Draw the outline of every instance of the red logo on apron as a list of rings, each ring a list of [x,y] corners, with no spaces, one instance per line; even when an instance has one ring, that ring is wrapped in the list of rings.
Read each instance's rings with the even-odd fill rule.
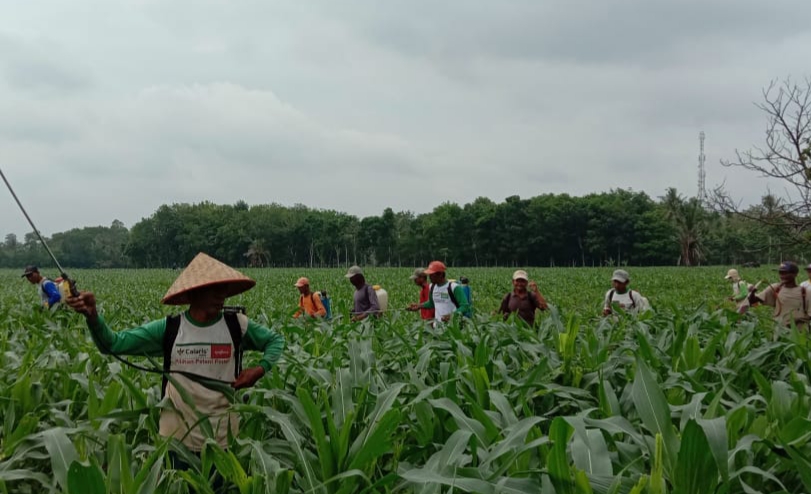
[[[216,345],[211,345],[211,359],[230,359],[232,354],[232,345],[228,344],[220,344]]]

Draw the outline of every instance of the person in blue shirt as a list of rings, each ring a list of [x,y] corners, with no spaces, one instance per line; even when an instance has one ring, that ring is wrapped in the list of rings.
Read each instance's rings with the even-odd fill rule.
[[[41,299],[43,306],[47,309],[55,307],[61,300],[61,294],[55,282],[41,275],[37,267],[32,264],[26,267],[22,277],[25,277],[30,283],[38,286],[38,293]]]

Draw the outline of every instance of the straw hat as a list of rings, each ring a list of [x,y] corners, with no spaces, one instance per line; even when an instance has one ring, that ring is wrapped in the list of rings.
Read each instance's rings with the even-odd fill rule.
[[[183,305],[189,303],[188,295],[190,291],[198,288],[216,285],[223,285],[227,293],[226,297],[230,297],[244,292],[252,288],[257,282],[221,262],[201,252],[188,265],[170,287],[161,302],[167,305]]]

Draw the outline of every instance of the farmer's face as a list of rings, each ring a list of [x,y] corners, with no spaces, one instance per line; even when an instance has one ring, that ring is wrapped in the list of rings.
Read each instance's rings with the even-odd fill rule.
[[[786,283],[793,282],[796,280],[797,273],[795,273],[788,271],[780,271],[779,274],[782,283]]]
[[[302,295],[307,295],[309,292],[309,285],[303,285],[298,287],[297,287],[299,291]]]
[[[41,276],[39,273],[35,272],[27,275],[26,274],[26,279],[32,284],[37,284],[41,280]]]
[[[513,280],[513,286],[516,292],[521,293],[525,292],[527,289],[528,281],[520,278],[518,279]]]
[[[445,273],[443,272],[434,272],[429,275],[429,277],[432,283],[436,284],[440,284],[444,282],[445,278]]]
[[[415,286],[416,285],[421,287],[425,285],[426,281],[427,281],[425,276],[419,276],[414,279]]]
[[[621,282],[617,280],[612,280],[612,285],[615,290],[616,291],[622,293],[626,291],[629,283],[628,281],[624,282]]]
[[[207,319],[212,319],[220,314],[223,308],[225,299],[227,298],[227,293],[224,287],[217,286],[213,286],[200,289],[193,292],[190,296],[190,308],[205,314]]]

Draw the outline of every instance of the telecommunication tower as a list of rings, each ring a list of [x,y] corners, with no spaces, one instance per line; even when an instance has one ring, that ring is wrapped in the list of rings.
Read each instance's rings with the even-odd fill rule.
[[[705,178],[706,180],[705,159],[706,159],[704,151],[705,134],[702,130],[699,135],[700,145],[700,152],[698,158],[698,198],[701,203],[706,202],[707,197],[706,193]]]

